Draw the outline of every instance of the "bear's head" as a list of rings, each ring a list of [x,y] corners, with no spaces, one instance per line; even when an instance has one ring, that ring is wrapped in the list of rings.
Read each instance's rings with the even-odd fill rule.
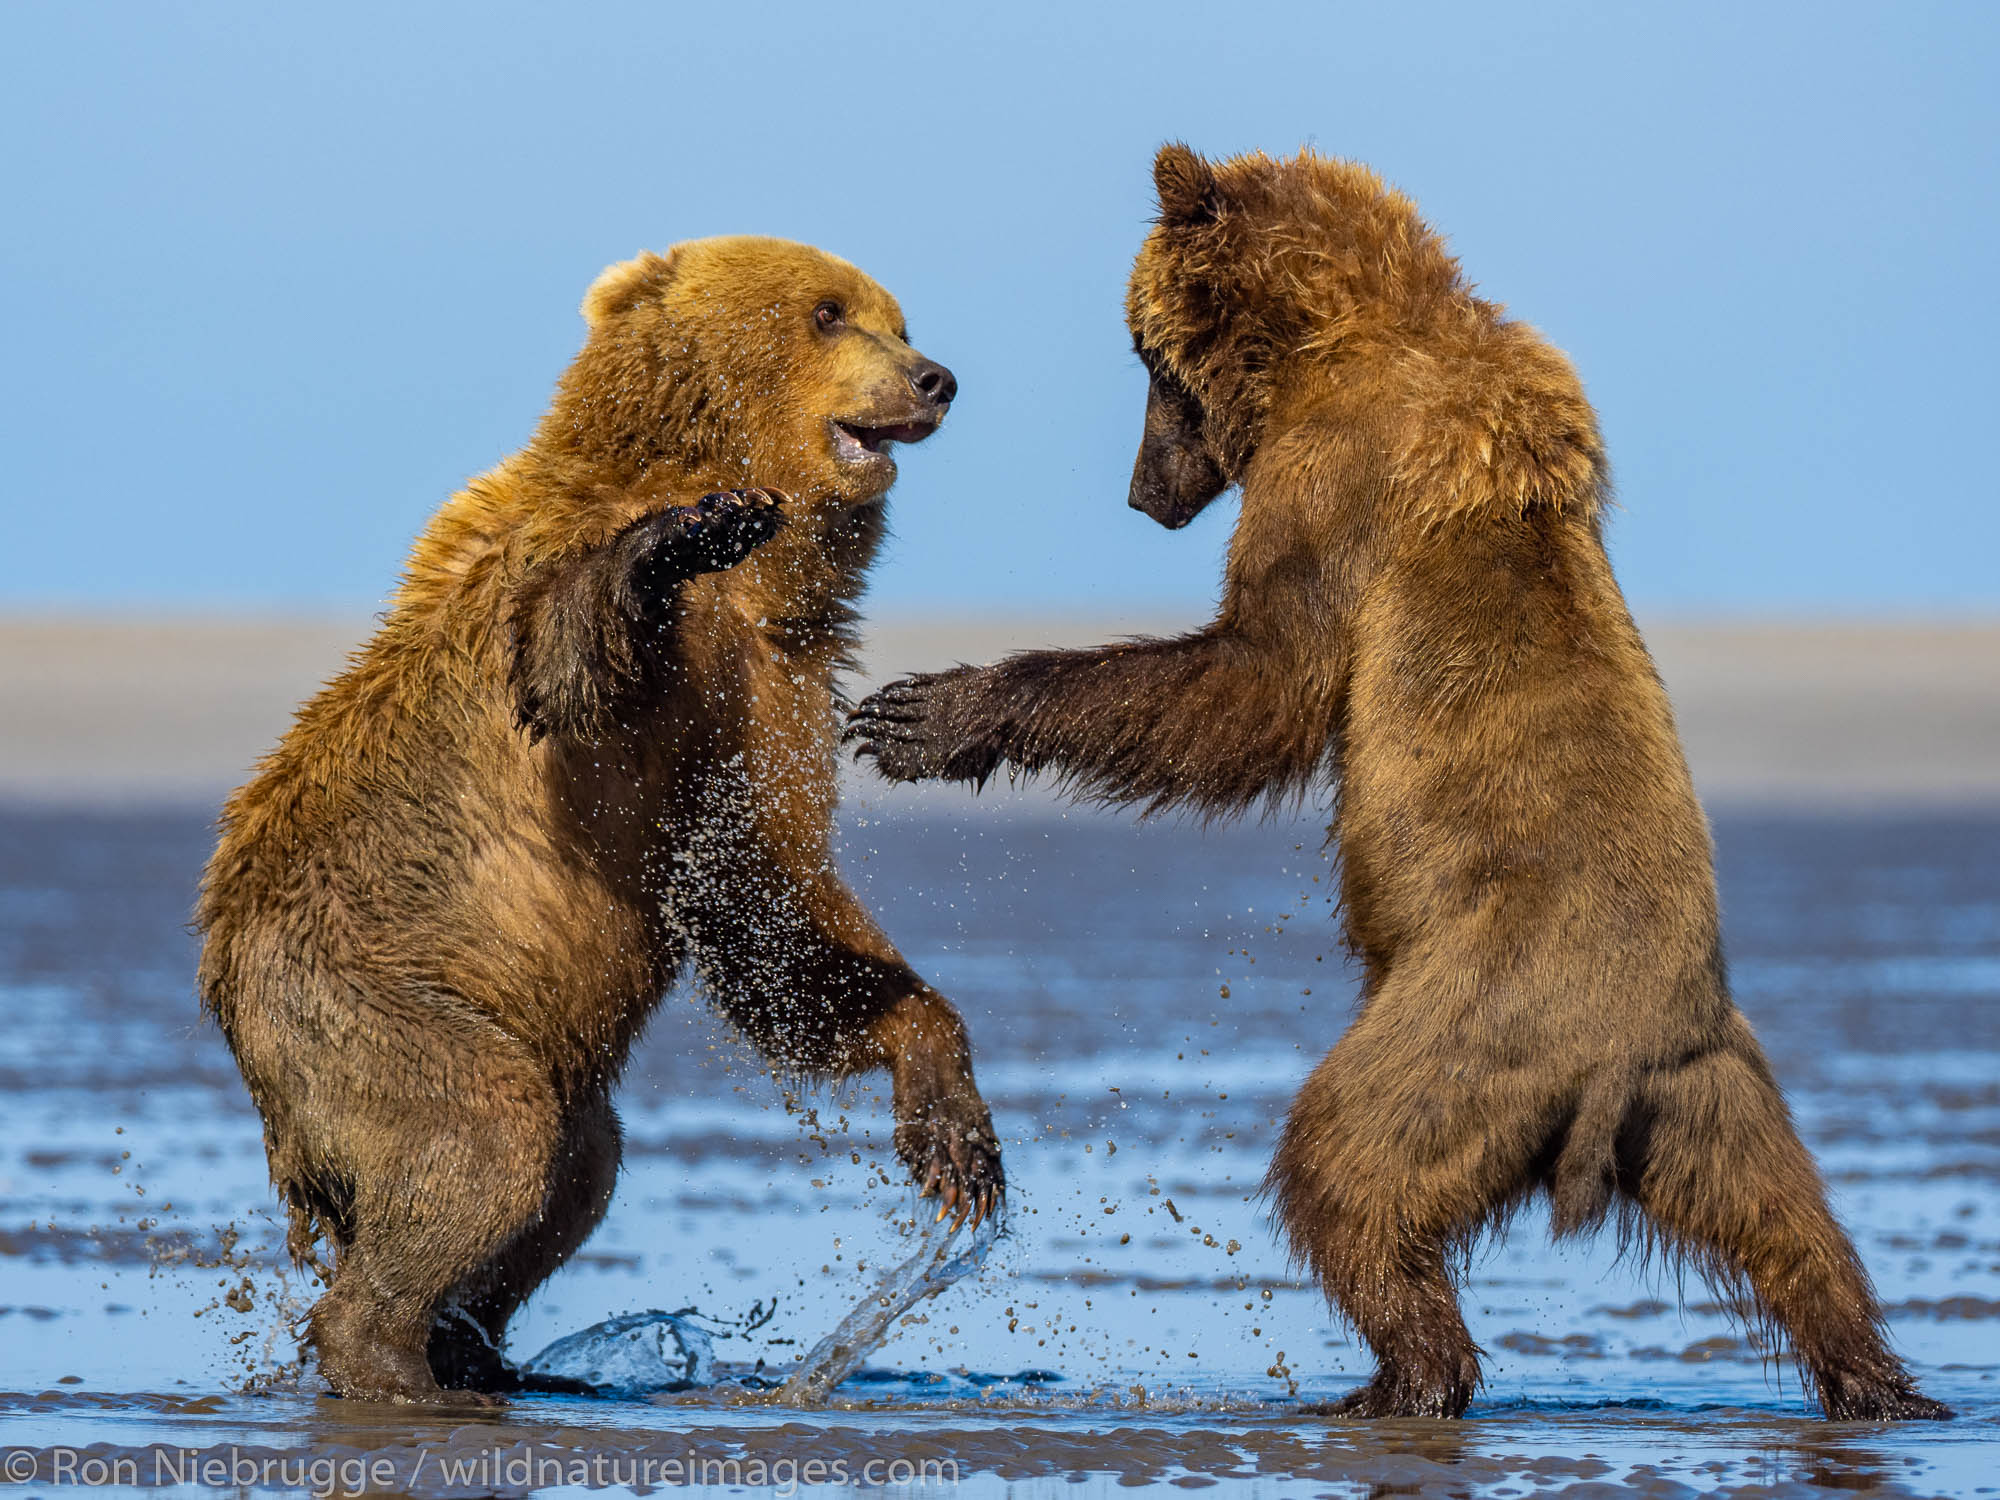
[[[713,487],[764,486],[786,490],[799,501],[857,505],[881,498],[897,475],[892,444],[920,441],[938,428],[957,393],[953,373],[911,348],[900,306],[881,286],[848,262],[805,245],[771,238],[727,237],[681,243],[663,255],[648,253],[606,269],[589,288],[581,308],[589,326],[586,344],[565,376],[545,431],[550,438],[631,473],[662,466]]]
[[[1135,348],[1151,377],[1144,431],[1129,503],[1171,529],[1185,525],[1230,485],[1241,482],[1276,406],[1297,403],[1340,383],[1368,380],[1378,444],[1401,491],[1424,516],[1519,514],[1535,504],[1592,515],[1606,479],[1595,420],[1569,362],[1530,328],[1503,318],[1503,309],[1474,295],[1446,246],[1408,199],[1363,165],[1305,152],[1286,160],[1255,153],[1212,163],[1178,142],[1161,148],[1153,165],[1159,212],[1129,279],[1126,313]]]
[[[1160,149],[1153,167],[1159,215],[1137,258],[1128,288],[1127,315],[1134,346],[1151,376],[1144,432],[1129,502],[1170,529],[1183,526],[1242,475],[1259,442],[1276,393],[1285,388],[1288,367],[1309,350],[1324,349],[1355,316],[1360,289],[1350,284],[1381,232],[1382,208],[1412,210],[1364,167],[1306,153],[1287,162],[1256,153],[1212,163],[1180,143]],[[1439,249],[1436,261],[1446,284],[1456,269]]]

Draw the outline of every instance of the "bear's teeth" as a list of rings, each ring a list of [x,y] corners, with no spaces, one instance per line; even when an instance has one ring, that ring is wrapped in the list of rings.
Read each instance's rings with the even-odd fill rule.
[[[863,433],[872,433],[873,429],[858,429],[847,424],[836,422],[834,426],[836,452],[843,458],[861,460],[871,456],[880,456],[881,446]]]

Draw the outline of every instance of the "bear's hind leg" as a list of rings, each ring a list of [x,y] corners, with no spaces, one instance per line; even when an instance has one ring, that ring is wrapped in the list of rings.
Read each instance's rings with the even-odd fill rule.
[[[422,1058],[421,1071],[387,1108],[380,1092],[349,1114],[346,1131],[354,1188],[351,1234],[336,1254],[333,1283],[309,1314],[309,1328],[321,1372],[338,1395],[358,1400],[471,1403],[478,1397],[442,1394],[427,1357],[435,1316],[449,1291],[511,1242],[542,1213],[560,1126],[552,1093],[531,1062],[492,1038],[457,1035],[434,1019],[418,1051],[399,1055]]]
[[[1643,1096],[1637,1126],[1621,1149],[1621,1173],[1664,1241],[1722,1279],[1746,1281],[1761,1313],[1785,1331],[1830,1420],[1949,1419],[1951,1410],[1923,1395],[1886,1342],[1875,1294],[1857,1254],[1827,1205],[1820,1174],[1794,1129],[1781,1095],[1746,1025],[1730,1044],[1653,1078]]]
[[[1444,1099],[1413,1100],[1407,1087],[1393,1090],[1375,1078],[1377,1050],[1351,1032],[1314,1071],[1291,1108],[1268,1181],[1290,1241],[1337,1307],[1373,1350],[1379,1365],[1371,1381],[1333,1405],[1330,1414],[1363,1417],[1462,1416],[1481,1382],[1479,1352],[1462,1318],[1449,1257],[1499,1203],[1524,1186],[1512,1178],[1489,1192],[1479,1178],[1491,1161],[1450,1134],[1459,1111]]]
[[[429,1364],[439,1385],[448,1390],[503,1391],[525,1389],[576,1389],[568,1384],[539,1382],[522,1374],[502,1354],[508,1322],[522,1303],[590,1237],[609,1208],[620,1166],[622,1139],[619,1121],[607,1097],[596,1095],[570,1110],[566,1131],[551,1167],[552,1182],[544,1209],[492,1259],[454,1288],[433,1328],[428,1349]]]
[[[1351,1226],[1329,1226],[1322,1282],[1377,1356],[1377,1369],[1370,1381],[1326,1408],[1331,1415],[1367,1418],[1462,1416],[1481,1382],[1479,1351],[1464,1323],[1441,1235],[1415,1239],[1384,1233],[1355,1233]]]

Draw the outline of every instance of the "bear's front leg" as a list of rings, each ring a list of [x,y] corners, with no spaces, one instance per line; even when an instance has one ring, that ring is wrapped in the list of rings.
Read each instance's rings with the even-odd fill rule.
[[[955,1211],[960,1224],[969,1214],[974,1228],[997,1209],[1005,1191],[1000,1149],[989,1111],[974,1082],[965,1028],[954,1007],[927,986],[888,1007],[871,1026],[874,1040],[886,1056],[893,1086],[894,1148],[918,1185],[920,1198],[939,1196],[938,1221]]]
[[[536,740],[551,735],[595,740],[618,721],[618,708],[643,684],[657,644],[668,629],[681,586],[693,578],[733,567],[777,533],[784,521],[785,495],[775,490],[748,488],[714,493],[647,513],[600,543],[552,557],[531,570],[518,587],[510,614],[513,640],[510,676],[517,724]]]
[[[771,908],[768,885],[761,885],[762,901],[731,890],[726,880],[713,883],[698,914],[697,964],[719,1007],[783,1072],[842,1079],[881,1068],[892,1078],[893,1146],[923,1198],[940,1197],[940,1219],[953,1212],[976,1223],[1000,1208],[1005,1186],[998,1139],[976,1083],[966,1030],[956,1008],[908,967],[842,884],[827,871],[815,882],[789,892],[798,903],[788,915],[805,919],[793,927]]]
[[[1003,761],[1028,774],[1053,774],[1073,793],[1107,802],[1141,804],[1152,810],[1183,804],[1211,813],[1238,812],[1266,797],[1283,798],[1330,771],[1338,698],[1315,685],[1342,679],[1337,663],[1302,664],[1277,642],[1245,636],[1219,623],[1199,632],[1173,638],[1137,638],[1090,649],[1022,652],[987,666],[911,676],[881,687],[852,711],[843,739],[889,780],[947,779],[983,784]]]

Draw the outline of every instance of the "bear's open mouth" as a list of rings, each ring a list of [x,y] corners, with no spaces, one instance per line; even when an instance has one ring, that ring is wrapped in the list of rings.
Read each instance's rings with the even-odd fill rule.
[[[939,424],[935,422],[918,422],[873,426],[833,418],[830,423],[836,456],[846,461],[865,462],[871,459],[887,457],[887,445],[894,442],[918,442],[932,434]]]

